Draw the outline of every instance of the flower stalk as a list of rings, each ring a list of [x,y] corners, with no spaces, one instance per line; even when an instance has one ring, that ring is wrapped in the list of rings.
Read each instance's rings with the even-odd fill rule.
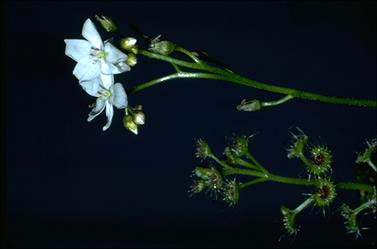
[[[377,101],[365,99],[347,98],[323,95],[319,94],[291,88],[282,87],[260,82],[247,78],[225,69],[211,66],[206,63],[201,61],[192,63],[187,61],[181,60],[168,56],[159,54],[144,50],[140,50],[139,54],[149,58],[167,62],[183,67],[205,71],[212,73],[209,78],[208,75],[199,72],[197,73],[184,73],[185,78],[203,78],[221,80],[254,88],[267,91],[286,95],[291,97],[286,97],[280,100],[284,102],[294,97],[309,100],[332,104],[377,108]],[[142,84],[131,90],[134,93],[141,90],[174,78],[180,78],[177,74],[173,78],[171,74],[168,78],[164,77],[152,84],[149,82]],[[277,104],[275,102],[271,105]]]

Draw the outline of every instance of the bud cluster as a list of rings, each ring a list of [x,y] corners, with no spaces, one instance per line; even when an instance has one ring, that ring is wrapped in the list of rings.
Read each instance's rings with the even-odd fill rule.
[[[126,51],[128,51],[126,63],[130,66],[135,66],[137,63],[137,58],[138,50],[137,41],[135,38],[131,37],[125,37],[127,38],[122,38],[120,41],[120,47]]]
[[[248,141],[250,137],[244,136],[236,136],[233,140],[231,145],[227,146],[224,150],[223,155],[225,156],[226,160],[229,164],[237,164],[238,159],[248,154],[249,153],[249,149],[248,144],[249,146],[249,141]]]
[[[196,167],[193,172],[193,174],[197,179],[194,180],[194,184],[191,186],[190,193],[193,194],[202,192],[206,188],[214,192],[218,192],[222,189],[223,185],[223,180],[222,176],[218,170],[216,168],[212,167]]]
[[[140,105],[139,105],[134,108],[133,108],[129,106],[126,108],[125,115],[123,119],[123,121],[124,127],[132,132],[137,135],[138,133],[138,127],[145,124],[145,115],[142,109],[144,108]]]
[[[308,145],[308,136],[306,135],[299,129],[301,134],[297,135],[293,134],[293,139],[292,144],[287,150],[288,154],[287,155],[288,158],[300,158],[303,163],[304,163],[309,176],[313,175],[317,178],[321,178],[325,175],[331,171],[331,165],[333,161],[332,153],[326,146],[322,145],[317,145],[311,146],[308,152],[310,156],[308,159],[305,155],[306,149]]]

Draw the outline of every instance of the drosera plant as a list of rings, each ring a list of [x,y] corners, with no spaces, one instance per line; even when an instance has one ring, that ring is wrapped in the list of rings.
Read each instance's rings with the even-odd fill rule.
[[[274,182],[284,184],[300,185],[312,189],[309,194],[305,194],[306,198],[296,207],[291,208],[283,205],[280,209],[282,217],[282,222],[285,235],[296,235],[300,230],[301,226],[296,224],[296,217],[310,206],[321,210],[324,215],[327,209],[333,208],[334,201],[338,196],[338,190],[360,191],[360,193],[364,193],[365,197],[360,199],[360,205],[352,209],[348,204],[344,203],[339,207],[334,209],[344,218],[345,229],[349,233],[353,233],[357,239],[361,234],[360,224],[357,216],[369,210],[372,214],[376,214],[376,188],[374,184],[358,182],[341,182],[334,180],[331,174],[333,159],[331,150],[326,146],[320,144],[314,145],[309,145],[309,137],[300,129],[298,129],[298,134],[292,134],[292,141],[287,150],[287,158],[290,159],[298,158],[306,170],[307,176],[299,178],[283,176],[272,173],[257,160],[249,149],[249,142],[252,136],[236,136],[230,145],[225,148],[222,157],[218,157],[212,153],[212,151],[208,144],[203,139],[199,139],[196,145],[197,152],[201,152],[205,151],[207,153],[196,153],[196,155],[201,161],[201,166],[194,169],[194,172],[201,171],[216,172],[216,178],[218,183],[221,178],[222,182],[216,185],[222,187],[215,190],[222,196],[222,200],[230,206],[236,206],[240,199],[240,194],[242,190],[264,182]],[[205,188],[210,188],[208,184],[202,184],[199,192],[195,190],[199,189],[196,184],[207,179],[201,174],[195,173],[194,184],[190,191],[191,195],[205,192]],[[202,162],[210,160],[216,163],[217,170],[215,171],[213,166],[204,167]],[[242,182],[237,180],[235,176],[247,176],[253,178],[248,181]],[[375,144],[368,142],[366,150],[371,151],[375,151]]]
[[[96,15],[95,20],[111,37],[106,40],[102,39],[95,25],[90,18],[85,20],[82,30],[83,39],[66,39],[65,54],[76,62],[73,72],[83,90],[88,94],[96,98],[87,120],[91,121],[105,110],[107,121],[102,131],[108,130],[111,126],[115,108],[124,110],[123,126],[135,135],[139,134],[139,129],[147,121],[142,105],[131,106],[132,95],[168,81],[180,79],[208,79],[226,82],[278,94],[277,98],[272,100],[244,99],[234,109],[245,112],[253,112],[281,105],[288,102],[302,100],[315,101],[323,103],[372,109],[374,112],[377,108],[377,101],[369,99],[358,99],[351,97],[332,96],[256,81],[235,72],[228,66],[204,51],[188,49],[159,35],[155,37],[148,36],[134,25],[129,25],[134,35],[123,35],[113,19],[102,15]],[[299,160],[307,173],[307,177],[301,178],[290,177],[273,174],[257,160],[249,149],[249,142],[253,136],[238,136],[224,149],[221,159],[215,155],[206,141],[202,139],[198,139],[196,155],[201,161],[201,165],[195,168],[192,175],[193,181],[189,191],[191,196],[204,192],[224,201],[230,206],[236,206],[242,199],[240,195],[242,190],[264,182],[299,185],[311,188],[310,194],[296,207],[281,206],[283,227],[288,235],[296,235],[300,230],[295,218],[310,206],[324,210],[332,207],[340,189],[360,192],[360,205],[356,207],[343,203],[338,210],[344,219],[346,230],[359,238],[361,231],[358,216],[369,210],[375,215],[376,211],[376,184],[367,180],[365,170],[377,173],[377,140],[366,141],[366,148],[357,154],[356,162],[363,173],[358,175],[355,182],[338,182],[332,176],[333,155],[330,148],[322,144],[309,145],[309,137],[299,128],[297,134],[292,134],[292,142],[287,151],[287,158]],[[115,77],[126,72],[131,73],[134,66],[143,66],[137,63],[140,56],[159,62],[167,63],[173,72],[152,80],[124,88],[121,83],[115,83]],[[239,181],[237,175],[253,178],[245,182]],[[208,166],[207,161],[215,162],[215,166]],[[113,34],[117,34],[118,40],[114,39]]]

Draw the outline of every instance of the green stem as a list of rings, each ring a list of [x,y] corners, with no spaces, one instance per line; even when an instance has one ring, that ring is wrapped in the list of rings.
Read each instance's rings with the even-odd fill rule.
[[[218,78],[212,78],[214,79],[223,80],[246,86],[255,88],[266,91],[288,95],[298,98],[317,101],[327,103],[345,105],[367,107],[377,108],[377,101],[373,100],[337,97],[322,95],[295,89],[287,88],[264,83],[249,79],[232,72],[222,69],[210,66],[204,63],[192,63],[167,56],[162,55],[153,53],[145,50],[140,50],[139,53],[147,57],[168,62],[184,67],[201,70],[207,71],[213,73],[218,74]]]
[[[254,179],[245,183],[240,184],[239,187],[241,189],[257,184],[262,182],[266,182],[267,180],[267,178],[256,178],[258,179]]]
[[[311,168],[313,166],[311,161],[302,153],[301,152],[300,157],[301,161],[309,168]]]
[[[232,167],[227,164],[223,161],[219,159],[214,155],[212,154],[210,157],[225,169],[233,169]]]
[[[354,209],[354,211],[356,214],[356,215],[360,213],[362,211],[369,208],[375,204],[377,202],[375,201],[377,200],[373,199],[371,200],[370,200],[364,203],[358,207]]]
[[[294,98],[293,96],[289,95],[288,95],[284,97],[274,101],[266,102],[261,102],[261,105],[264,107],[274,106],[282,104]]]
[[[266,178],[266,180],[276,182],[295,185],[312,186],[318,186],[321,180],[313,180],[298,178],[287,177],[271,174],[267,174],[253,170],[241,169],[233,168],[228,166],[228,168],[224,169],[224,175],[233,175],[231,174],[247,175],[262,178]],[[373,186],[371,185],[358,183],[348,182],[340,182],[335,184],[338,188],[350,190],[358,190],[373,191]]]
[[[236,161],[236,163],[242,166],[253,169],[257,170],[260,168],[258,167],[257,166],[250,163],[240,158],[239,157]]]
[[[369,159],[367,162],[370,167],[377,173],[377,168],[375,164]]]
[[[310,204],[313,202],[313,198],[309,198],[306,200],[297,207],[296,207],[294,211],[297,215],[299,213],[304,209]]]
[[[189,51],[181,47],[177,47],[176,46],[175,51],[180,52],[186,55],[192,59],[195,63],[201,63],[201,61]]]
[[[176,71],[177,72],[182,72],[180,68],[175,64],[171,63],[171,64]]]
[[[256,158],[249,152],[247,152],[246,155],[246,157],[252,161],[262,172],[267,173],[269,172],[256,160]]]
[[[136,86],[132,88],[127,91],[128,94],[132,94],[144,89],[151,87],[169,80],[180,78],[193,78],[214,79],[221,79],[221,76],[215,75],[217,74],[201,73],[180,72],[178,72],[162,77],[143,83]]]

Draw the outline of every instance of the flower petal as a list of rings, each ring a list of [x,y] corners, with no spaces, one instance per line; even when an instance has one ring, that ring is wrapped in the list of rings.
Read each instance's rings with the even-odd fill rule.
[[[102,82],[101,77],[97,77],[91,80],[87,80],[81,81],[79,83],[86,92],[90,95],[95,97],[99,97],[99,90],[101,90],[102,86],[101,88]]]
[[[106,61],[112,64],[115,64],[121,61],[123,61],[127,60],[128,56],[114,46],[109,42],[106,42],[104,48],[105,53],[106,51]]]
[[[100,61],[94,61],[89,57],[85,57],[79,61],[75,67],[73,71],[73,73],[79,80],[80,81],[91,80],[99,76],[101,71],[100,67],[101,67]]]
[[[122,62],[122,61],[115,65],[107,62],[104,60],[102,60],[101,63],[101,73],[104,74],[108,74],[106,75],[113,74],[119,74],[123,72],[131,70],[130,69],[130,68],[126,63]]]
[[[95,106],[91,111],[88,116],[88,117],[87,121],[89,122],[91,121],[101,113],[102,113],[105,108],[105,103],[108,102],[99,98],[97,98]]]
[[[102,86],[107,89],[111,89],[110,88],[114,83],[114,76],[111,74],[100,74],[100,77],[102,82]]]
[[[83,26],[82,35],[85,38],[96,48],[98,49],[102,49],[103,45],[103,43],[101,38],[97,30],[92,21],[88,18],[85,22]]]
[[[110,90],[112,93],[111,97],[110,98],[110,103],[112,104],[119,109],[123,109],[127,107],[128,103],[128,100],[127,95],[122,85],[123,84],[117,83],[110,88]]]
[[[106,124],[102,129],[103,129],[103,131],[107,130],[110,126],[111,125],[114,113],[113,105],[107,101],[106,102],[106,115],[108,120]]]
[[[105,58],[106,62],[110,65],[108,69],[111,71],[107,71],[103,70],[102,72],[106,74],[119,74],[123,72],[130,71],[130,66],[125,63],[128,57],[128,56],[111,44],[111,43],[107,42],[104,49],[106,53],[106,57]]]
[[[82,39],[65,39],[64,41],[66,44],[65,54],[77,62],[81,60],[83,58],[89,56],[91,48],[91,44],[87,41]]]

